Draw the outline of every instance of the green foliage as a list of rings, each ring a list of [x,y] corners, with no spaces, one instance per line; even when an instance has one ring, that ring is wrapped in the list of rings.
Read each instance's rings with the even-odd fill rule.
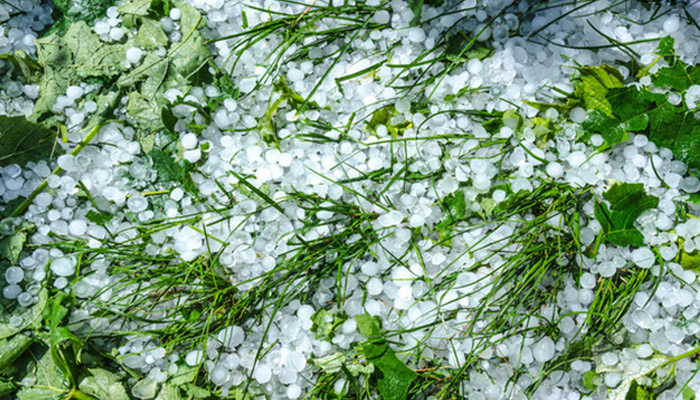
[[[20,231],[8,236],[0,239],[0,259],[5,259],[11,263],[9,264],[17,264],[21,251],[26,241],[27,235],[24,231]]]
[[[599,110],[606,115],[612,115],[612,107],[606,97],[609,89],[623,87],[623,77],[616,68],[605,64],[598,66],[586,66],[578,68],[579,75],[575,83],[575,96],[581,100],[586,109],[591,110]]]
[[[39,90],[39,97],[36,102],[30,120],[35,121],[44,121],[47,114],[51,114],[51,108],[56,102],[58,96],[64,95],[68,86],[79,83],[92,78],[103,79],[109,79],[122,72],[125,68],[120,64],[125,58],[125,46],[119,43],[103,43],[99,38],[85,22],[79,21],[71,24],[63,36],[57,32],[37,40],[38,62],[42,67],[44,71]],[[49,121],[43,124],[50,126],[58,126],[56,122]]]
[[[0,116],[0,167],[15,163],[23,166],[26,162],[49,158],[48,157],[54,149],[56,133],[39,124],[28,121],[26,118],[19,116],[12,117]],[[60,150],[59,146],[56,150]]]
[[[91,22],[104,15],[107,9],[114,4],[115,0],[54,0],[54,3],[67,19],[73,21],[82,21]]]
[[[610,208],[602,202],[598,201],[595,204],[595,216],[602,228],[603,239],[619,246],[644,246],[643,234],[634,227],[635,220],[645,211],[656,207],[659,201],[657,197],[646,194],[642,184],[616,183],[602,195],[610,204]]]
[[[324,339],[331,338],[336,328],[340,326],[347,318],[340,315],[337,309],[333,309],[329,311],[324,309],[319,309],[311,318],[313,323],[311,331],[315,333],[317,339]]]
[[[395,354],[381,334],[381,328],[378,320],[374,317],[367,315],[358,315],[354,317],[358,327],[358,331],[369,339],[362,346],[365,357],[369,363],[373,364],[381,373],[381,377],[377,380],[377,388],[385,400],[403,400],[407,398],[409,389],[413,381],[417,378],[417,374],[406,366]]]
[[[0,339],[0,372],[4,371],[14,363],[31,345],[34,341],[34,339],[24,334],[16,334],[9,339]]]
[[[102,368],[88,368],[89,376],[84,377],[79,384],[79,389],[83,392],[102,400],[129,400],[129,398],[119,376]]]

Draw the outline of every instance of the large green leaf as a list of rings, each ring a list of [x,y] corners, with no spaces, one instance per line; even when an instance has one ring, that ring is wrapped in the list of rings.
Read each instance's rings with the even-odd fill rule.
[[[382,376],[377,380],[377,387],[384,400],[404,400],[407,398],[409,389],[412,382],[417,378],[417,374],[409,368],[399,359],[381,334],[381,329],[378,320],[374,317],[362,314],[354,317],[358,327],[358,331],[368,339],[362,346],[365,357],[369,363],[373,364],[380,371]]]
[[[79,389],[83,392],[91,395],[101,400],[129,400],[129,398],[119,376],[102,368],[88,368],[90,375],[82,379],[79,384]]]
[[[15,163],[23,166],[27,162],[48,158],[54,148],[56,133],[39,124],[28,121],[25,117],[18,116],[14,117],[0,116],[0,166],[4,166]],[[60,151],[60,146],[55,149]]]
[[[596,202],[594,209],[595,216],[602,228],[604,239],[619,246],[644,246],[643,234],[634,227],[635,220],[645,211],[656,207],[659,201],[657,197],[646,194],[642,184],[616,183],[602,196],[610,203],[610,208],[602,202]]]
[[[19,400],[44,400],[65,399],[67,394],[70,392],[69,381],[64,374],[62,370],[56,363],[50,351],[44,346],[34,346],[28,350],[29,357],[22,374],[26,377],[31,377],[34,382],[30,385],[22,386],[16,395]]]

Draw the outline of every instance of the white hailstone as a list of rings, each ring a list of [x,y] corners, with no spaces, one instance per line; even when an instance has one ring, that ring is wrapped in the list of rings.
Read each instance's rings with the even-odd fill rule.
[[[288,386],[286,392],[286,394],[288,398],[293,400],[299,398],[301,394],[301,387],[295,384],[291,384],[293,385]]]
[[[539,341],[535,344],[532,350],[535,360],[542,363],[546,362],[550,360],[554,357],[555,351],[555,345],[552,339],[548,337],[544,337]]]
[[[195,366],[197,365],[202,361],[203,357],[203,352],[200,350],[193,350],[186,354],[185,361],[188,366]]]
[[[265,364],[260,364],[255,367],[255,370],[253,374],[253,378],[260,384],[264,384],[270,381],[272,374],[272,372],[269,366]]]
[[[679,188],[684,191],[688,193],[695,193],[699,191],[700,191],[700,180],[696,177],[685,177],[680,183]]]
[[[287,362],[292,368],[298,372],[300,372],[305,368],[307,363],[304,355],[297,351],[293,351],[288,354]]]
[[[652,346],[647,343],[643,343],[636,348],[636,351],[637,357],[642,358],[646,358],[652,355],[654,351],[652,347]]]
[[[413,290],[412,286],[408,285],[407,285],[400,287],[398,291],[398,298],[403,301],[408,301],[412,299],[413,295]]]
[[[585,162],[587,158],[584,152],[580,151],[577,151],[570,153],[567,158],[567,162],[571,165],[575,167],[579,167],[581,165]]]
[[[614,372],[609,372],[605,374],[604,378],[604,382],[607,387],[612,388],[618,386],[619,384],[622,380],[622,376],[620,373]]]
[[[378,224],[383,227],[393,226],[399,224],[403,220],[404,216],[402,213],[396,210],[393,210],[385,214],[384,214],[377,219]]]
[[[107,22],[103,20],[100,20],[95,22],[94,29],[96,34],[101,35],[108,34],[110,30],[110,26]]]
[[[68,228],[69,229],[69,233],[74,236],[82,236],[87,230],[87,224],[85,220],[80,219],[76,219],[76,220],[71,221]]]
[[[608,353],[603,354],[601,358],[602,363],[607,366],[613,366],[617,364],[619,360],[618,355],[612,352],[606,352]]]
[[[218,386],[222,386],[228,381],[230,377],[230,373],[228,369],[221,365],[216,365],[211,371],[209,375],[212,383]]]
[[[420,213],[413,213],[409,218],[408,225],[413,228],[420,227],[424,225],[425,223],[425,217]]]
[[[72,85],[67,88],[66,92],[66,96],[72,100],[76,100],[83,96],[84,92],[84,90],[79,86]]]
[[[177,187],[170,192],[170,198],[175,201],[180,201],[183,197],[184,196],[184,192],[181,188]]]
[[[24,271],[22,268],[15,266],[10,266],[5,272],[5,278],[8,284],[16,284],[20,282],[24,279]]]
[[[587,116],[586,110],[580,107],[575,107],[569,112],[569,116],[572,121],[579,124],[584,122]]]
[[[666,33],[673,33],[677,31],[680,27],[680,21],[677,15],[671,15],[664,21],[663,28]]]
[[[410,41],[414,43],[420,43],[424,41],[425,39],[425,33],[422,28],[418,27],[414,27],[409,29],[408,28],[408,32],[407,36],[409,40]]]
[[[582,288],[589,289],[593,289],[596,285],[596,276],[588,272],[585,273],[580,276],[579,281],[579,282]]]
[[[498,203],[502,202],[506,197],[506,192],[500,189],[496,189],[492,194],[492,199]]]
[[[594,147],[598,147],[604,144],[604,139],[601,135],[597,134],[595,134],[590,137],[590,142]]]
[[[50,266],[51,270],[58,276],[64,277],[72,275],[75,271],[75,266],[73,262],[69,258],[65,257],[54,259]]]
[[[197,148],[198,140],[197,136],[193,133],[186,133],[181,137],[180,142],[182,146],[185,150],[189,150],[194,149],[196,146]]]
[[[631,261],[640,267],[646,269],[650,268],[654,265],[655,261],[655,256],[653,252],[647,247],[646,247],[636,249],[631,252]]]
[[[135,47],[131,47],[126,50],[126,60],[130,62],[128,63],[134,64],[138,64],[140,61],[143,55],[143,51],[139,48]]]
[[[411,104],[409,100],[405,98],[401,98],[395,103],[395,107],[396,111],[400,114],[404,114],[409,112],[410,110]]]
[[[59,277],[54,281],[53,285],[55,288],[60,290],[65,288],[68,284],[68,280],[64,277]]]
[[[179,20],[181,16],[181,11],[178,9],[180,8],[174,8],[170,10],[169,15],[170,19],[174,20],[175,21]]]
[[[218,339],[223,345],[232,350],[243,342],[245,338],[245,334],[242,328],[235,326],[231,326],[224,329],[217,334]]]
[[[127,206],[130,211],[136,213],[140,213],[148,208],[148,201],[145,197],[138,195],[134,195],[127,200]]]
[[[195,163],[200,160],[201,156],[201,150],[199,148],[192,150],[188,150],[183,153],[183,157],[189,162],[191,163]]]
[[[12,300],[17,298],[22,291],[21,287],[19,285],[15,284],[11,284],[6,286],[3,288],[3,296],[7,299]]]
[[[553,178],[557,178],[562,176],[563,174],[563,168],[561,164],[557,162],[550,162],[546,167],[546,173]]]
[[[599,265],[598,273],[603,277],[609,278],[615,275],[617,268],[612,263],[608,262],[604,262]]]
[[[111,28],[109,32],[109,36],[112,40],[117,41],[118,41],[123,37],[125,33],[123,29],[119,27],[113,27],[115,28]]]
[[[351,318],[350,318],[343,323],[342,328],[343,333],[347,335],[354,333],[357,329],[357,324],[355,320]]]

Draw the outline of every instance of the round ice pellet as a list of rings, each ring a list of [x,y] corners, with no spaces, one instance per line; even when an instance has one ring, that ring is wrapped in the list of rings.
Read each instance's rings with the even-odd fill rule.
[[[68,258],[62,257],[57,259],[56,259],[51,263],[50,268],[56,275],[65,277],[71,275],[75,272],[75,268],[72,262]]]
[[[87,226],[86,221],[79,219],[70,222],[69,227],[69,233],[74,236],[82,236],[87,230]]]
[[[557,178],[562,176],[563,174],[563,168],[561,164],[557,162],[550,162],[546,167],[546,173],[553,178]]]
[[[632,251],[631,256],[631,261],[637,265],[642,268],[650,268],[654,265],[655,261],[655,257],[653,252],[647,247],[642,247],[644,248],[639,248]]]
[[[264,364],[259,364],[261,365],[256,366],[253,376],[256,381],[261,384],[264,384],[270,381],[272,374],[271,370],[268,366]]]
[[[136,64],[140,62],[142,55],[143,57],[143,52],[140,48],[134,47],[130,47],[130,48],[126,50],[126,59],[132,64]]]
[[[10,266],[5,272],[5,278],[8,284],[16,284],[20,282],[24,279],[24,271],[22,268],[15,266]]]

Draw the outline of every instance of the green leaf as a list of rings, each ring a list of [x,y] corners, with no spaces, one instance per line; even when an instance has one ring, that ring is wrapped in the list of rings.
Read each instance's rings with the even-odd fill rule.
[[[700,83],[700,65],[696,65],[690,66],[679,59],[675,59],[672,65],[660,69],[656,74],[652,75],[652,83],[656,86],[661,88],[670,87],[680,92],[684,92],[691,86]]]
[[[657,54],[663,56],[674,56],[674,40],[671,36],[667,36],[660,39],[656,53]]]
[[[39,124],[28,121],[25,117],[18,116],[12,117],[0,116],[0,167],[15,163],[21,166],[30,161],[36,161],[47,158],[51,153],[54,148],[56,133]],[[58,146],[56,150],[61,150]]]
[[[129,400],[129,398],[119,376],[102,368],[92,368],[88,369],[90,375],[81,380],[79,387],[80,390],[101,400]]]
[[[683,400],[695,400],[696,398],[695,392],[692,388],[688,386],[684,386],[681,392]]]
[[[154,99],[148,99],[140,93],[135,91],[129,94],[129,101],[126,109],[130,116],[134,118],[141,127],[152,130],[159,130],[164,127],[161,118],[160,108]]]
[[[156,397],[155,400],[178,400],[181,398],[179,392],[175,386],[168,384],[164,384],[161,388]]]
[[[584,372],[583,379],[583,385],[588,389],[595,389],[594,379],[596,375],[595,371],[591,370]]]
[[[34,342],[33,338],[23,334],[15,334],[8,340],[4,339],[0,339],[0,372],[1,372],[14,363]]]
[[[102,226],[109,221],[114,217],[114,215],[107,213],[102,212],[93,210],[89,210],[86,215],[86,218],[90,221],[101,226]]]
[[[55,362],[50,352],[46,346],[35,346],[28,350],[30,357],[27,363],[24,367],[23,375],[33,378],[33,384],[21,387],[16,395],[19,400],[41,400],[64,399],[70,388],[67,380],[61,369]]]
[[[626,246],[630,245],[639,246],[644,246],[643,235],[634,226],[635,221],[644,211],[656,207],[659,201],[657,197],[646,194],[642,184],[616,183],[602,195],[610,204],[610,209],[601,202],[596,202],[594,209],[595,216],[601,225],[604,235],[604,239],[619,246]]]
[[[693,113],[682,107],[673,106],[669,103],[664,103],[659,107],[649,112],[650,121],[649,132],[649,139],[659,147],[667,147],[672,151],[675,159],[682,161],[686,164],[691,173],[696,174],[700,172],[700,124],[693,114]]]
[[[144,19],[139,29],[136,39],[137,43],[146,48],[153,48],[161,46],[166,46],[168,43],[168,39],[161,26],[160,23],[150,19]]]
[[[624,79],[618,70],[610,65],[603,64],[599,66],[586,66],[578,68],[580,76],[576,85],[575,92],[578,98],[582,100],[587,110],[599,110],[606,115],[612,115],[612,107],[606,97],[609,89],[622,87]]]
[[[198,30],[204,28],[206,24],[200,13],[191,5],[187,3],[175,0],[173,4],[181,11],[180,28],[183,37],[183,41],[173,47],[170,56],[171,64],[175,71],[184,77],[188,77],[196,71],[204,66],[211,55],[204,44],[204,40]]]
[[[358,327],[359,332],[369,340],[362,345],[365,358],[381,372],[381,376],[377,382],[377,387],[384,400],[404,400],[407,398],[409,389],[412,382],[417,378],[417,374],[403,363],[395,354],[384,338],[380,334],[381,328],[377,320],[372,316],[361,314],[354,317]]]
[[[181,164],[176,162],[171,156],[159,149],[154,149],[150,154],[151,157],[154,163],[154,167],[158,173],[159,179],[163,182],[168,182],[179,181],[184,177],[185,169]]]
[[[130,14],[140,16],[146,16],[150,10],[151,4],[151,0],[132,0],[117,7],[118,11],[123,14]]]
[[[39,293],[37,303],[28,308],[18,307],[11,313],[0,313],[0,339],[7,338],[23,330],[39,321],[46,307],[48,298],[48,291],[44,288]],[[21,318],[22,322],[18,325],[10,324],[9,319],[14,316]]]
[[[20,231],[16,233],[11,236],[6,237],[0,240],[0,258],[3,258],[7,260],[12,264],[17,264],[20,254],[26,240],[27,236],[25,232]]]
[[[646,389],[638,384],[636,380],[632,382],[624,400],[652,400],[652,395]]]

